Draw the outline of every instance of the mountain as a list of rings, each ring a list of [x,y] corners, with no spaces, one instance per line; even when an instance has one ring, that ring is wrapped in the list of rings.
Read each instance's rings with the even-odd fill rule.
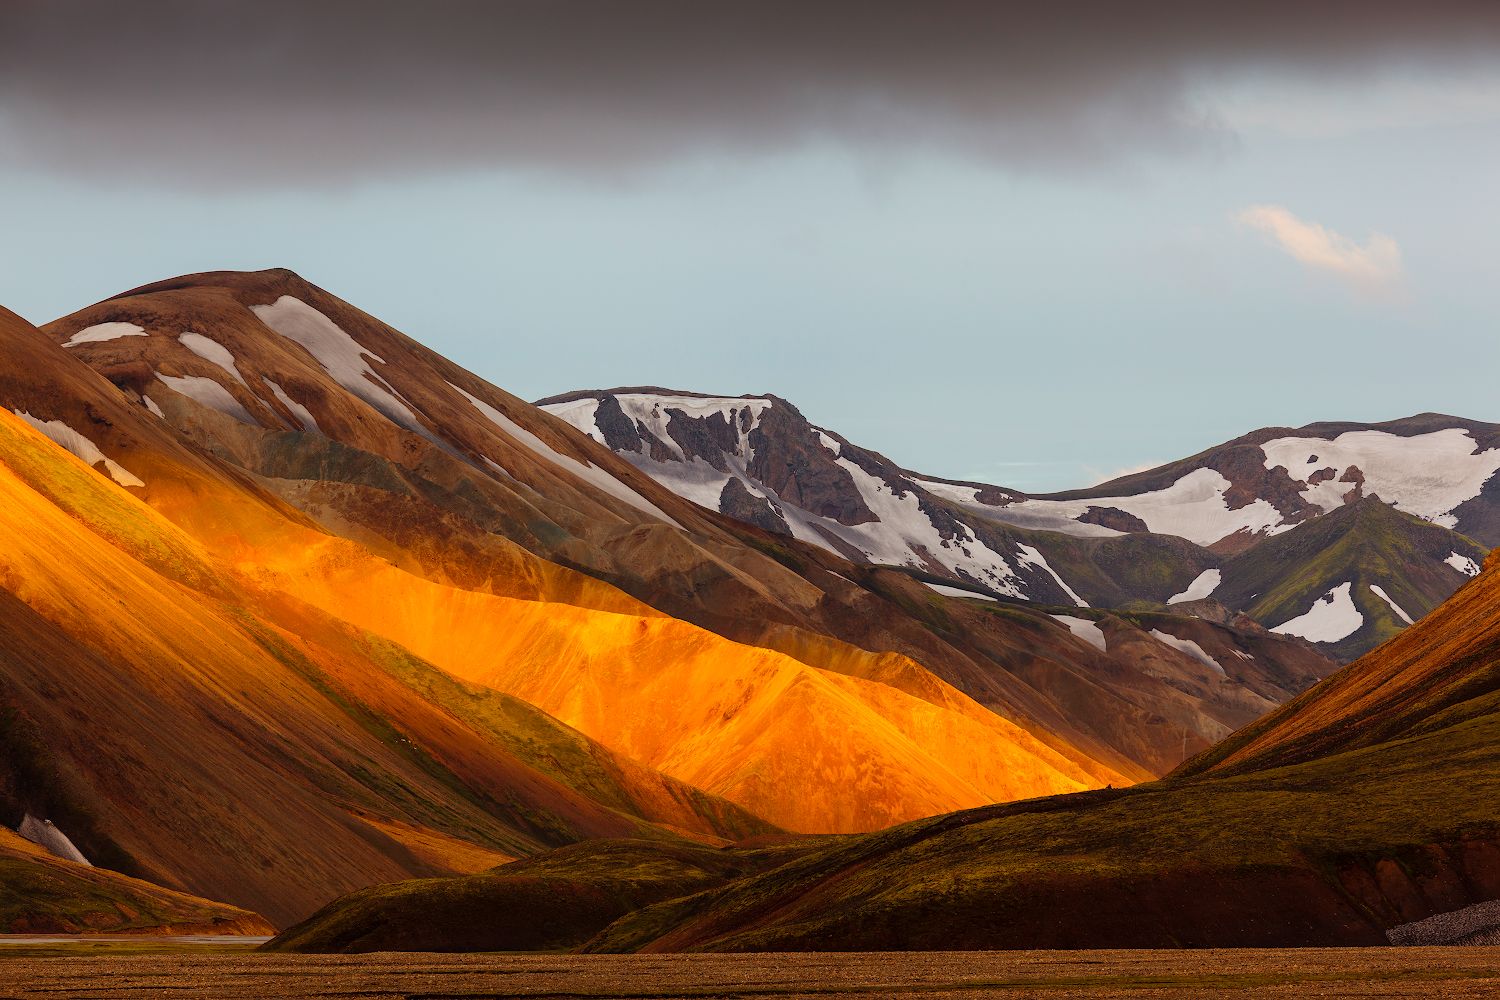
[[[624,389],[601,393],[577,393],[541,400],[537,405],[584,431],[683,497],[775,533],[824,547],[856,562],[918,568],[939,577],[976,583],[995,594],[1045,603],[1081,606],[1085,604],[1026,538],[991,520],[964,517],[885,457],[856,446],[834,433],[811,425],[793,405],[775,396],[726,398],[650,389]]]
[[[1446,597],[1477,567],[1489,538],[1500,538],[1500,484],[1489,486],[1500,464],[1500,426],[1430,414],[1382,424],[1315,424],[1299,429],[1265,428],[1177,463],[1085,490],[1034,497],[1005,487],[952,481],[912,472],[805,419],[793,404],[774,396],[718,397],[640,387],[569,393],[539,402],[681,496],[764,529],[828,548],[858,562],[904,567],[935,578],[977,585],[994,595],[1051,604],[1139,609],[1212,598],[1268,627],[1315,642],[1322,652],[1344,662],[1368,650]],[[1311,527],[1366,500],[1406,516],[1405,522],[1361,517],[1339,522],[1359,565],[1298,557],[1323,550],[1333,526]]]
[[[5,752],[0,757],[0,806],[6,826],[20,826],[26,814],[51,821],[94,863],[180,891],[231,901],[280,923],[304,914],[336,892],[398,877],[476,871],[508,858],[587,837],[636,834],[721,840],[773,828],[745,811],[613,753],[526,703],[456,681],[410,654],[297,598],[289,579],[310,590],[338,572],[389,580],[396,570],[348,543],[320,534],[247,480],[184,448],[144,408],[128,405],[111,385],[13,317],[0,317],[0,390],[27,418],[0,410],[0,582],[0,694]],[[389,584],[381,597],[394,603],[405,596]],[[86,455],[78,459],[37,426]],[[178,513],[191,532],[161,511]]]
[[[819,630],[820,591],[584,437],[285,271],[185,278],[128,293],[47,327],[72,358],[86,362],[197,447],[252,478],[327,532],[355,542],[400,567],[373,574],[313,560],[323,576],[310,582],[302,554],[267,557],[277,586],[470,682],[518,696],[625,756],[734,801],[772,822],[817,832],[872,828],[960,803],[1126,779],[1045,730],[1039,736],[978,706],[897,650],[870,654]],[[825,784],[856,765],[870,785],[865,794],[829,796]],[[729,643],[698,627],[748,621],[756,631],[731,633]],[[306,413],[285,407],[277,389]]]
[[[1273,535],[1364,497],[1376,497],[1399,510],[1468,536],[1488,547],[1500,543],[1500,482],[1493,481],[1500,466],[1500,425],[1429,413],[1380,423],[1322,422],[1299,428],[1264,428],[1172,464],[1114,480],[1087,490],[1024,499],[1007,516],[1041,519],[1059,525],[1078,518],[1069,511],[1081,503],[1116,506],[1143,519],[1150,531],[1179,534],[1216,549],[1233,550],[1261,536]]]
[[[340,894],[409,878],[460,877],[592,839],[720,845],[792,833],[855,833],[973,806],[1151,779],[1297,694],[1333,668],[1303,641],[1273,634],[1243,616],[1021,604],[958,578],[851,563],[837,552],[691,504],[566,422],[511,396],[289,271],[189,275],[124,293],[37,329],[11,314],[0,315],[0,525],[0,703],[9,747],[0,760],[0,823],[49,820],[99,867],[254,912],[283,927]],[[1178,540],[1120,538],[1100,571],[1130,576],[1132,548],[1180,548]]]
[[[0,531],[0,651],[6,751],[0,758],[0,822],[49,819],[99,867],[252,910],[283,926],[339,893],[404,878],[459,875],[600,836],[720,844],[787,828],[815,832],[871,829],[964,806],[1146,778],[1309,684],[1326,662],[1272,636],[1260,645],[1276,679],[1252,696],[1183,649],[1152,639],[1149,652],[1091,662],[1094,645],[1043,612],[992,607],[985,594],[944,596],[906,575],[851,566],[841,558],[696,509],[579,434],[286,272],[183,278],[101,303],[39,331],[12,314],[0,315]],[[1101,629],[1133,636],[1140,628],[1121,619]]]
[[[192,275],[135,290],[48,325],[47,331],[69,354],[98,370],[139,406],[154,409],[191,445],[246,474],[327,532],[346,537],[424,579],[526,599],[545,597],[615,612],[622,592],[650,609],[748,645],[783,653],[813,669],[890,685],[927,703],[962,704],[967,696],[1044,746],[1069,762],[1062,772],[1091,785],[1153,776],[1253,718],[1332,668],[1295,642],[1246,636],[1241,653],[1254,646],[1258,671],[1276,680],[1269,702],[1182,651],[1152,641],[1107,653],[1109,670],[1081,667],[1079,650],[1091,647],[1052,619],[945,608],[974,602],[941,596],[907,574],[857,569],[829,549],[769,533],[685,501],[567,424],[512,397],[288,271]],[[589,735],[629,754],[643,752],[630,732],[610,732],[622,716],[605,712],[587,722]],[[823,824],[822,830],[887,822],[931,807],[923,802]],[[789,809],[813,809],[828,797],[804,794],[793,784],[780,789]],[[1162,547],[1162,540],[1126,538],[1110,566],[1135,566],[1128,549]],[[583,706],[542,705],[575,726],[586,724]],[[708,780],[685,758],[671,763],[686,780]],[[758,800],[779,823],[807,823]],[[648,750],[665,767],[672,747]],[[982,621],[978,630],[956,627],[954,618]]]
[[[980,808],[830,843],[791,843],[774,863],[663,902],[637,907],[597,931],[597,914],[575,909],[551,915],[587,951],[667,951],[1346,946],[1407,940],[1436,915],[1468,934],[1495,934],[1494,909],[1477,906],[1500,895],[1500,648],[1500,567],[1492,558],[1486,570],[1422,620],[1308,692],[1202,754],[1165,781]],[[342,900],[280,941],[303,950],[354,950],[390,909],[376,905],[357,913]],[[503,911],[516,892],[504,867],[479,880],[486,907]],[[616,847],[588,844],[567,859],[568,870],[604,872]]]

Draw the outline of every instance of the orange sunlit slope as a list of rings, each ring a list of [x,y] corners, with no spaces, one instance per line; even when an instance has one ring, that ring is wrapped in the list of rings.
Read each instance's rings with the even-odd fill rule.
[[[321,546],[290,549],[256,567],[267,586],[292,593],[367,630],[386,636],[457,675],[522,697],[624,754],[744,806],[779,825],[804,832],[851,832],[974,805],[1091,787],[1095,779],[1021,730],[937,681],[948,703],[920,698],[874,680],[817,669],[774,651],[741,645],[676,619],[607,613],[574,606],[519,601],[444,587],[368,560],[342,542],[329,540]]]
[[[641,835],[647,819],[708,835],[756,833],[753,818],[598,748],[533,709],[466,691],[414,658],[301,604],[258,604],[258,593],[239,584],[208,548],[9,413],[0,410],[0,629],[4,706],[28,718],[38,735],[29,752],[74,777],[66,806],[90,825],[72,832],[87,852],[164,885],[235,902],[280,921],[301,916],[336,893],[378,881],[458,870],[449,859],[523,853],[588,836]],[[584,762],[573,776],[543,773],[540,762],[570,757]],[[288,523],[287,543],[323,537]],[[390,834],[411,825],[433,831],[423,838]],[[518,749],[537,754],[537,767],[516,758]]]

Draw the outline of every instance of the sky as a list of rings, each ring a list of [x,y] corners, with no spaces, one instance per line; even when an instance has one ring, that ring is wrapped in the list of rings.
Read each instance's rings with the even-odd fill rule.
[[[1500,4],[1077,3],[1060,15],[977,1],[692,4],[686,0],[382,3],[9,1],[0,13],[0,303],[42,323],[144,282],[201,270],[288,267],[528,400],[579,388],[650,385],[724,394],[777,393],[817,422],[920,472],[1038,491],[1078,487],[1190,454],[1260,426],[1394,418],[1429,409],[1500,422],[1500,280]]]

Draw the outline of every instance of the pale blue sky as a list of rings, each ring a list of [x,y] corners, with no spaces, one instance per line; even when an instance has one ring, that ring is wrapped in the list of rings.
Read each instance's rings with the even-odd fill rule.
[[[1500,365],[1500,77],[1416,75],[1389,81],[1238,79],[1194,92],[1220,140],[1196,149],[1147,150],[1103,164],[1017,165],[942,147],[862,149],[828,138],[727,155],[692,150],[616,174],[498,163],[406,172],[212,186],[132,168],[112,173],[108,144],[87,150],[93,166],[82,173],[14,158],[0,168],[0,302],[40,323],[137,284],[189,271],[288,266],[520,396],[534,398],[576,388],[647,384],[725,394],[772,392],[796,402],[810,418],[921,472],[1040,490],[1083,486],[1123,469],[1174,459],[1260,426],[1331,419],[1382,420],[1431,409],[1500,422],[1495,384]],[[1363,245],[1374,232],[1393,239],[1400,261],[1371,276],[1339,270],[1358,252],[1334,242],[1339,261],[1307,262],[1237,216],[1252,205],[1272,205]]]

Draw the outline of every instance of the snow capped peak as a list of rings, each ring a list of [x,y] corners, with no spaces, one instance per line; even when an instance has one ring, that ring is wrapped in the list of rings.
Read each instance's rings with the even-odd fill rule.
[[[1141,602],[1171,606],[1213,598],[1230,614],[1246,613],[1283,632],[1338,648],[1339,657],[1361,652],[1385,633],[1367,627],[1359,608],[1388,595],[1364,588],[1361,565],[1330,567],[1292,589],[1298,609],[1261,600],[1303,557],[1294,529],[1315,525],[1326,512],[1394,509],[1428,519],[1427,531],[1440,531],[1488,502],[1480,493],[1500,465],[1500,428],[1436,416],[1376,426],[1343,424],[1257,431],[1184,461],[1081,492],[1033,496],[988,485],[921,476],[806,420],[792,405],[774,396],[707,396],[655,388],[574,393],[540,403],[688,500],[748,523],[828,549],[849,559],[977,584],[998,595],[1048,604],[1109,607]],[[1412,523],[1395,515],[1385,518],[1341,518],[1324,524],[1356,533],[1400,567],[1426,560],[1472,575],[1479,567],[1459,539],[1445,561],[1429,554],[1434,538],[1411,542]],[[1418,615],[1447,595],[1436,581],[1403,597]],[[1492,521],[1480,508],[1471,521],[1481,530]],[[1251,556],[1269,545],[1277,554],[1269,560]]]
[[[879,565],[902,566],[982,585],[1001,595],[1088,606],[1035,546],[1019,543],[982,520],[955,513],[944,499],[924,488],[924,483],[877,454],[853,446],[835,434],[811,424],[788,402],[769,396],[727,397],[654,390],[627,389],[569,394],[537,404],[607,446],[678,494],[700,505],[854,559]]]
[[[622,390],[608,393],[575,395],[537,404],[614,450],[653,454],[658,461],[692,462],[697,457],[717,467],[723,463],[714,452],[744,455],[748,449],[747,440],[763,413],[776,402],[764,397],[739,398],[652,391]]]

